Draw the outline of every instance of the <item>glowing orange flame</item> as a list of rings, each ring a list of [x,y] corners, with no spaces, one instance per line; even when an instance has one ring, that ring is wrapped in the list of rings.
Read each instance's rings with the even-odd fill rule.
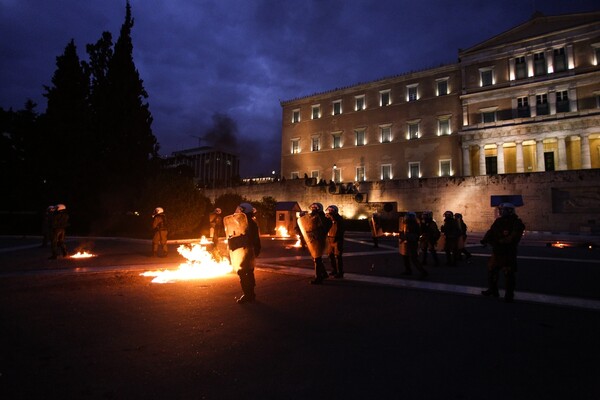
[[[70,258],[77,258],[75,259],[84,258],[88,258],[95,257],[95,255],[87,252],[87,251],[82,252],[78,251],[77,253],[70,256]]]
[[[179,246],[178,251],[183,257],[187,259],[187,262],[180,264],[178,269],[174,270],[165,270],[149,271],[139,274],[143,276],[151,276],[155,277],[151,282],[158,283],[170,283],[182,280],[203,279],[212,278],[230,273],[234,270],[228,259],[224,258],[219,261],[215,260],[212,255],[205,247],[200,244],[192,244],[191,246],[183,245]]]
[[[290,237],[290,234],[289,234],[287,229],[283,226],[280,226],[280,227],[276,229],[276,232],[277,236],[284,237]]]

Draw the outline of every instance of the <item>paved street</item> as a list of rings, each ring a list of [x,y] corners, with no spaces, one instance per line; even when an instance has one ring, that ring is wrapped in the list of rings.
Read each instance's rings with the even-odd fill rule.
[[[169,258],[150,258],[148,241],[87,238],[72,238],[68,244],[70,253],[83,248],[96,254],[94,258],[47,260],[49,249],[40,248],[36,238],[0,238],[0,329],[4,336],[0,346],[0,398],[122,399],[214,399],[257,398],[280,399],[437,398],[452,399],[599,398],[600,270],[598,238],[526,235],[521,247],[515,304],[478,295],[486,280],[485,266],[490,250],[479,245],[477,235],[470,236],[469,247],[474,257],[455,268],[427,266],[430,276],[425,280],[403,278],[395,239],[384,240],[376,250],[366,235],[348,233],[345,259],[347,275],[344,280],[328,279],[321,285],[309,285],[312,263],[306,251],[292,247],[293,242],[262,237],[263,248],[256,277],[258,302],[239,306],[233,299],[241,293],[235,273],[216,278],[157,284],[139,273],[162,268],[175,268],[184,261],[172,243]],[[573,246],[561,249],[545,246],[558,239]]]

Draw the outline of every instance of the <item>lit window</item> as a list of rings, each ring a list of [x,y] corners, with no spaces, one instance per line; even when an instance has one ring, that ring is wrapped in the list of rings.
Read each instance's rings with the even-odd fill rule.
[[[417,122],[413,123],[408,123],[408,139],[410,140],[419,138],[419,123]]]
[[[314,137],[312,138],[311,139],[311,151],[315,152],[320,150],[320,138],[318,137]]]
[[[437,96],[443,96],[448,94],[448,78],[443,78],[445,79],[440,79],[436,81],[437,85]]]
[[[380,91],[380,106],[385,107],[383,106],[387,106],[391,104],[390,90]]]
[[[313,178],[317,179],[318,182],[319,176],[319,172],[318,170],[314,170],[312,171],[311,172],[311,178]]]
[[[381,139],[381,143],[387,143],[391,142],[391,126],[382,126],[380,127]]]
[[[337,148],[341,148],[341,134],[337,133],[332,135],[332,148],[337,149]]]
[[[340,115],[342,112],[342,104],[341,100],[338,100],[333,102],[332,113],[334,115]]]
[[[366,144],[366,139],[365,130],[357,130],[355,131],[356,137],[356,146],[362,146]]]
[[[355,96],[355,110],[358,111],[363,110],[366,108],[365,99],[365,95]]]
[[[294,110],[293,109],[292,118],[292,123],[296,123],[300,122],[300,110],[298,109]]]
[[[291,172],[291,179],[299,179],[299,172],[295,171],[293,172]]]
[[[407,86],[407,101],[414,101],[418,100],[418,84],[413,84],[415,85],[411,85]]]
[[[381,179],[384,180],[389,180],[393,178],[392,173],[392,165],[390,164],[385,164],[381,166]]]
[[[341,183],[342,181],[342,173],[341,168],[338,168],[334,167],[333,170],[333,178],[332,176],[333,181],[337,183]]]
[[[299,139],[295,139],[291,140],[291,152],[292,154],[296,154],[300,153],[300,150]]]
[[[420,163],[418,162],[410,162],[409,165],[409,178],[420,178]]]
[[[452,176],[452,165],[451,160],[447,159],[449,160],[440,160],[439,163],[439,176],[441,177],[445,177]]]
[[[320,118],[321,115],[320,110],[320,105],[313,105],[311,115],[312,115],[312,119],[316,119]]]
[[[482,87],[486,86],[490,86],[494,84],[494,78],[493,69],[491,68],[484,68],[480,69],[480,86]]]
[[[450,135],[451,133],[450,122],[450,118],[445,117],[447,118],[442,118],[438,119],[438,135]]]
[[[361,182],[365,181],[366,180],[365,173],[365,167],[363,166],[358,166],[360,167],[356,167],[356,181]]]

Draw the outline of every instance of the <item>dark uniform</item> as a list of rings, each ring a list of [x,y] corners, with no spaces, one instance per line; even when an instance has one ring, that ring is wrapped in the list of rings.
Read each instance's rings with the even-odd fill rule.
[[[421,229],[420,246],[422,253],[422,259],[421,261],[422,265],[427,265],[428,252],[431,253],[435,266],[439,266],[439,262],[436,250],[437,243],[441,235],[440,231],[432,215],[432,211],[425,211],[422,215],[421,226],[420,224]]]
[[[343,261],[342,257],[344,244],[344,240],[345,226],[343,218],[339,214],[338,207],[334,205],[329,205],[326,210],[326,216],[331,222],[331,226],[327,234],[327,239],[329,247],[329,257],[332,268],[332,275],[336,278],[343,278],[344,274]]]
[[[467,236],[467,232],[468,228],[466,224],[463,219],[462,214],[456,212],[455,218],[459,227],[460,231],[457,253],[457,260],[462,260],[462,254],[465,254],[467,262],[473,256],[466,247]]]
[[[60,251],[65,258],[67,255],[67,251],[65,241],[66,228],[69,226],[69,216],[66,210],[66,206],[63,204],[59,204],[55,207],[55,211],[50,219],[50,224],[52,232],[51,239],[51,244],[52,254],[50,259],[56,259]]]
[[[400,227],[400,241],[399,246],[400,252],[403,257],[404,269],[403,275],[412,275],[411,263],[420,271],[422,277],[426,277],[428,274],[418,259],[419,239],[421,235],[421,231],[419,223],[414,212],[408,212],[402,220]]]
[[[444,214],[444,222],[441,228],[441,233],[443,233],[445,237],[444,249],[446,256],[446,265],[451,266],[456,266],[457,259],[458,245],[458,241],[460,234],[460,229],[457,222],[454,218],[453,212],[447,210]]]
[[[153,220],[152,227],[153,231],[152,248],[152,254],[154,257],[158,256],[159,247],[162,251],[162,257],[166,257],[168,253],[167,241],[168,233],[167,219],[163,209],[161,207],[157,207],[154,211],[153,216]]]
[[[517,258],[517,248],[523,234],[525,226],[521,220],[514,212],[514,205],[508,203],[504,203],[499,206],[500,212],[500,216],[494,222],[481,241],[484,245],[489,243],[492,247],[492,255],[488,264],[488,289],[481,292],[485,296],[499,297],[498,286],[498,278],[500,269],[504,272],[506,285],[505,301],[512,302],[514,298],[514,292],[516,284]]]
[[[324,247],[327,234],[331,226],[331,222],[325,215],[322,204],[318,203],[312,203],[310,206],[310,211],[309,215],[313,218],[317,227],[317,232],[315,232],[315,238],[320,241],[323,241],[322,246]],[[312,284],[319,284],[328,277],[325,266],[321,256],[313,258],[313,262],[315,271],[315,278],[309,282]]]
[[[237,299],[237,303],[241,304],[255,301],[256,298],[254,289],[256,284],[254,274],[255,262],[255,258],[259,256],[261,249],[259,230],[258,226],[254,218],[254,209],[250,203],[242,203],[236,208],[236,213],[243,213],[247,216],[248,226],[245,237],[248,256],[244,258],[237,273],[240,278],[240,283],[243,293],[243,295]]]

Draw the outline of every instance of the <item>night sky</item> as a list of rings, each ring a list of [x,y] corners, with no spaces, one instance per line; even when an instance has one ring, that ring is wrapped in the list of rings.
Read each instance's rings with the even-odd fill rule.
[[[231,118],[237,124],[237,133],[230,149],[241,156],[241,176],[268,175],[280,165],[281,101],[449,63],[456,62],[459,48],[467,48],[529,20],[535,10],[551,15],[593,11],[600,11],[598,0],[509,0],[499,1],[465,0],[449,1],[361,0],[130,0],[135,24],[132,31],[134,60],[149,96],[148,101],[154,120],[152,127],[161,147],[160,155],[169,155],[174,151],[215,143],[212,134],[215,114]],[[110,31],[116,42],[125,14],[126,0],[0,0],[0,108],[20,110],[29,98],[38,104],[37,112],[44,112],[46,107],[43,86],[50,85],[56,66],[56,57],[62,54],[68,42],[74,38],[81,60],[87,60],[85,45],[98,41],[103,31]]]

